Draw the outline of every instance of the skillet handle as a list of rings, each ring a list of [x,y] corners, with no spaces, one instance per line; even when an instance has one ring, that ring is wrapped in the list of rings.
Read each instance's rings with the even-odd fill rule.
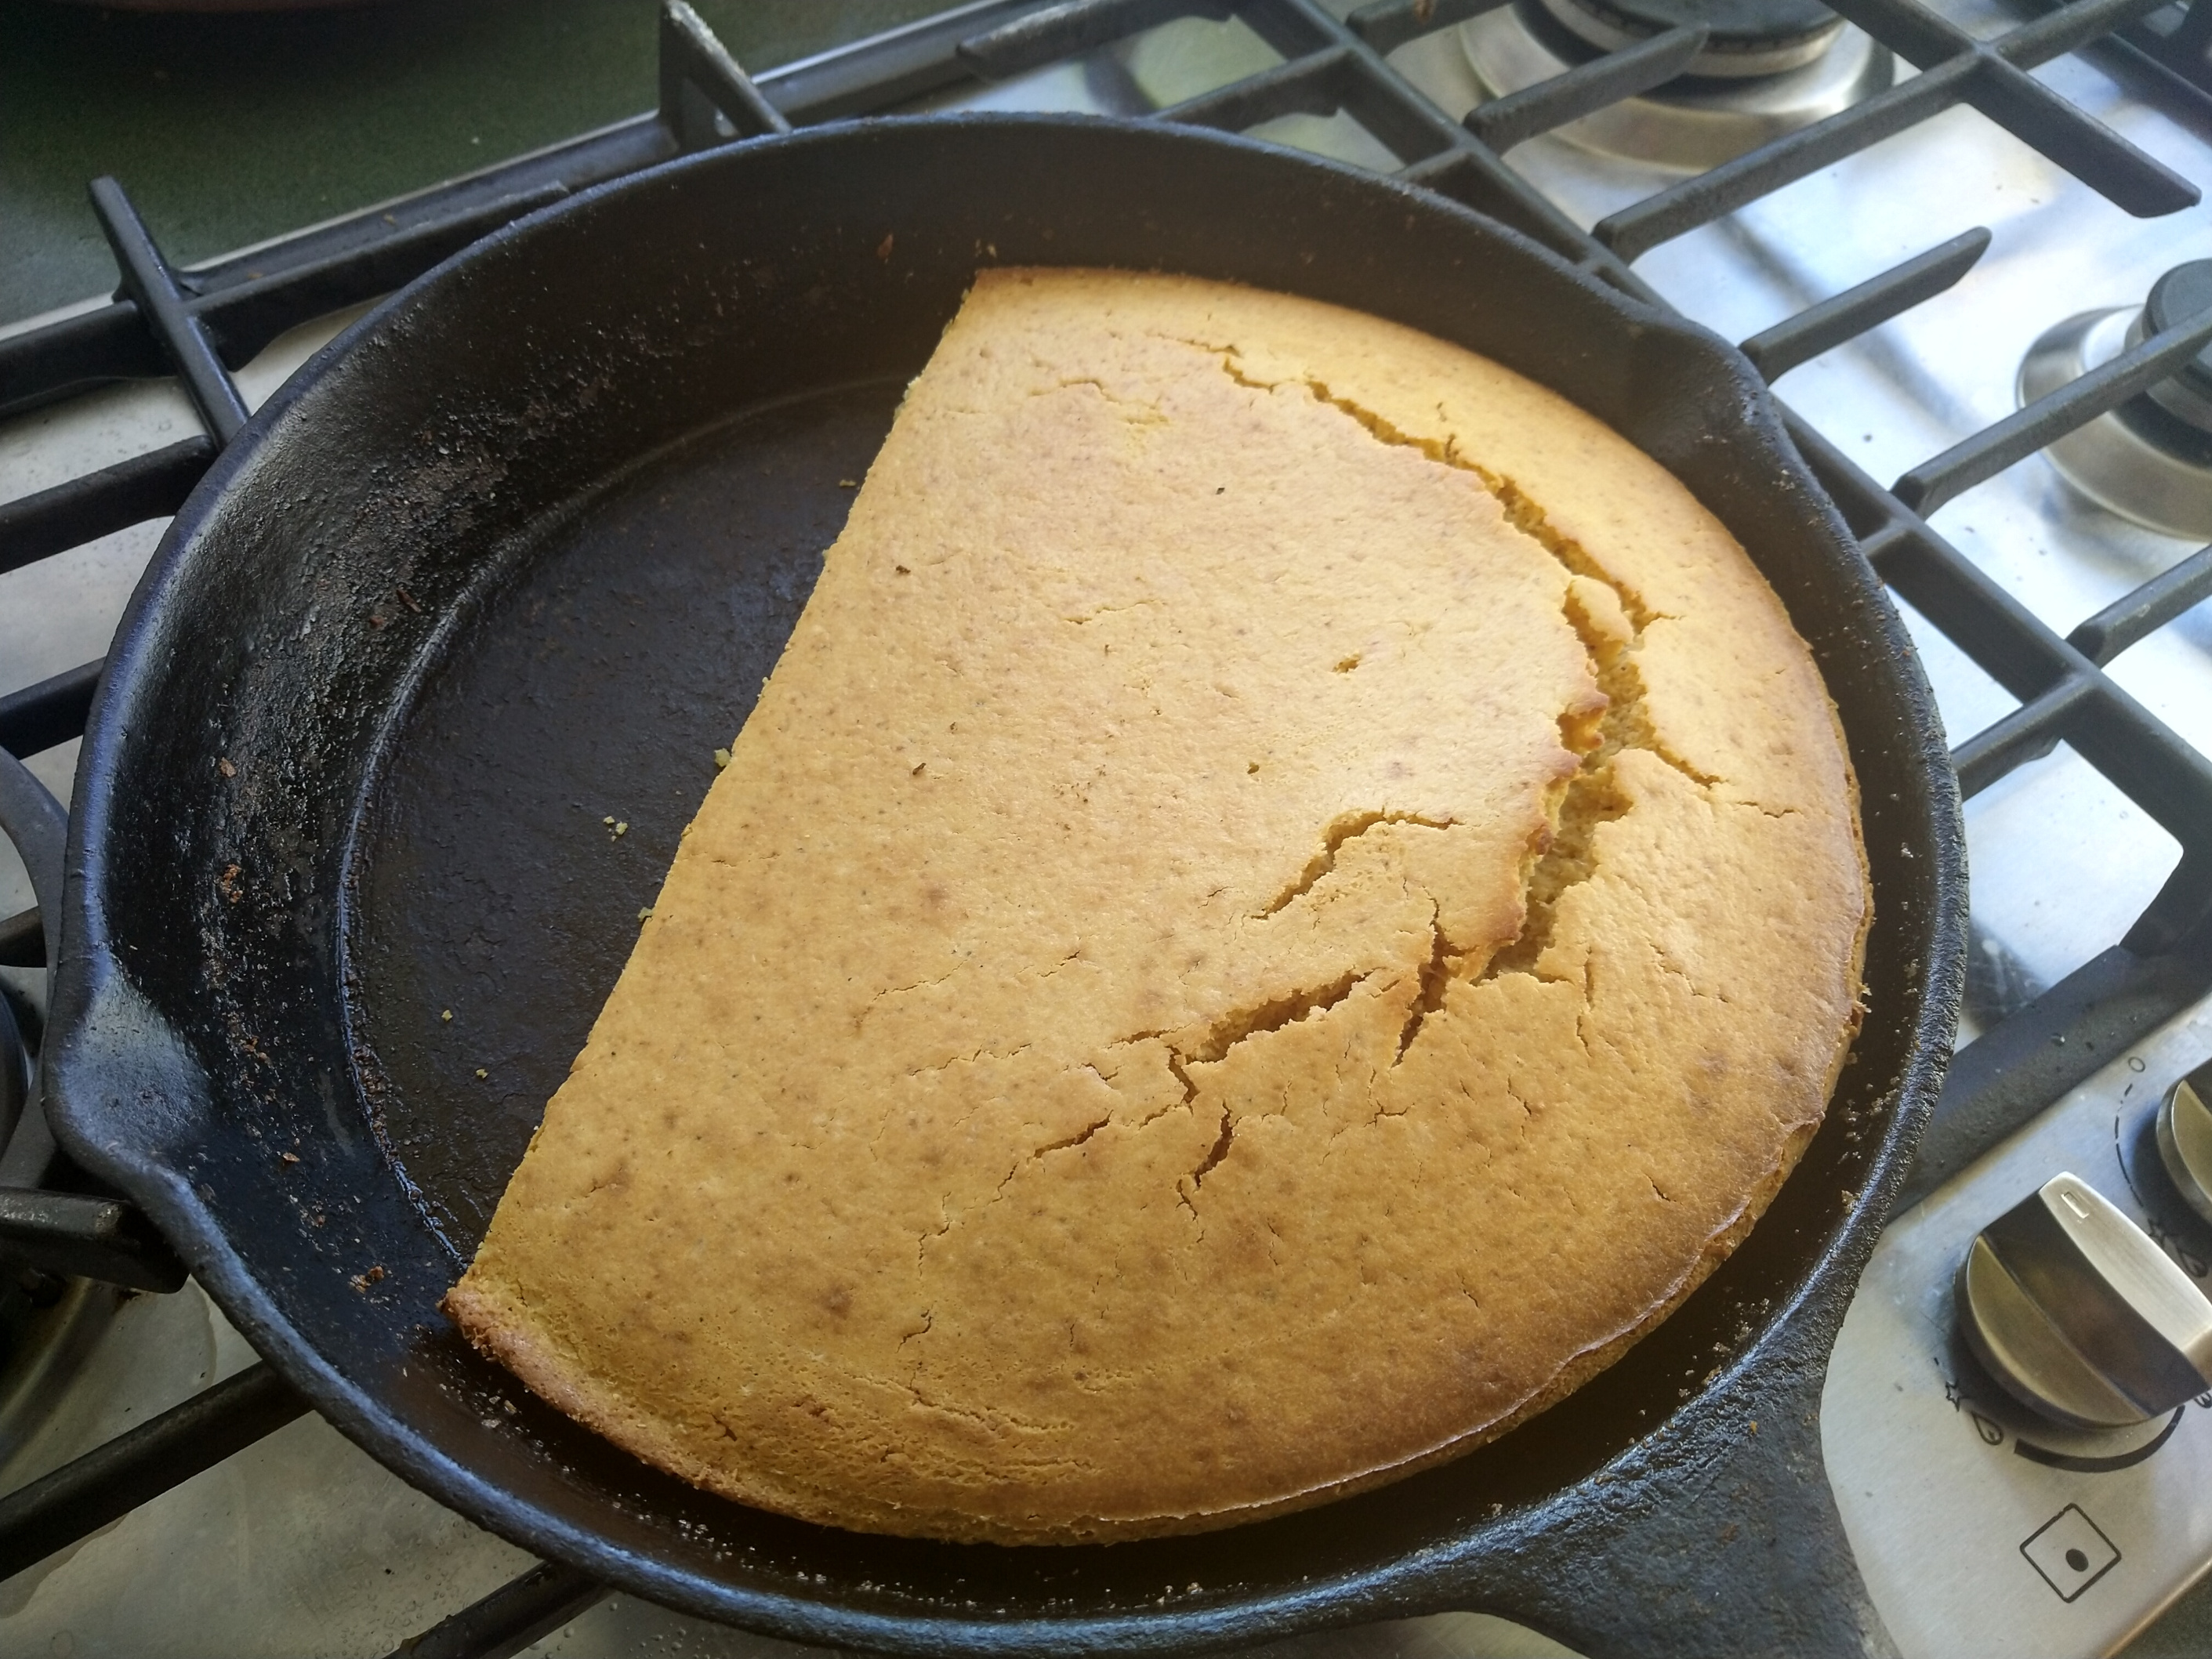
[[[1620,1656],[1785,1655],[1799,1659],[1893,1659],[1898,1651],[1866,1593],[1829,1486],[1820,1446],[1819,1411],[1832,1321],[1814,1320],[1821,1332],[1738,1374],[1749,1385],[1717,1389],[1594,1486],[1592,1501],[1540,1519],[1511,1548],[1474,1569],[1480,1591],[1467,1602],[1544,1631],[1591,1659]]]
[[[718,112],[729,122],[737,139],[789,134],[792,125],[767,98],[686,0],[661,0],[659,40],[659,118],[668,127],[682,151],[689,152],[726,142],[715,129],[714,118]]]
[[[140,1290],[167,1293],[181,1287],[185,1269],[141,1212],[125,1200],[88,1194],[30,1191],[46,1180],[58,1150],[41,1100],[33,1103],[12,1014],[0,1005],[0,1261],[62,1275],[88,1277]],[[0,749],[0,830],[14,843],[26,868],[37,901],[49,979],[60,960],[59,942],[69,827],[67,811],[13,754]]]

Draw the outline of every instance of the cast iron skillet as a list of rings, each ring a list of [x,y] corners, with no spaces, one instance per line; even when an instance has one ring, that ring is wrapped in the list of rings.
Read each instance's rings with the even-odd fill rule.
[[[1589,1650],[1825,1646],[1868,1622],[1808,1427],[1829,1341],[1946,1063],[1959,989],[1965,878],[1954,787],[1929,694],[1893,611],[1741,358],[1707,334],[1634,304],[1498,227],[1417,190],[1229,137],[1086,119],[966,118],[847,125],[696,155],[542,212],[448,262],[358,323],[272,399],[179,514],[120,630],[79,766],[49,1097],[69,1152],[143,1203],[234,1322],[333,1423],[412,1483],[513,1540],[654,1600],[801,1641],[914,1652],[1191,1649],[1457,1606],[1504,1612]],[[1558,388],[1671,467],[1740,537],[1813,644],[1841,708],[1860,779],[1877,896],[1865,1028],[1824,1129],[1748,1243],[1685,1307],[1600,1380],[1491,1449],[1367,1496],[1201,1538],[1085,1549],[941,1546],[818,1529],[707,1497],[615,1451],[472,1355],[436,1310],[627,953],[687,819],[773,663],[895,407],[978,266],[993,262],[1160,267],[1293,291],[1366,309],[1468,344]]]

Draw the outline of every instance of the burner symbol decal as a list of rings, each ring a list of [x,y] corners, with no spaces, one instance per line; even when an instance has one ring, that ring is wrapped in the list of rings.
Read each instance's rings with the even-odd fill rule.
[[[1972,1423],[1978,1437],[1986,1446],[1996,1447],[2003,1443],[2006,1431],[2002,1426],[1972,1403],[1958,1380],[1943,1373],[1941,1359],[1934,1361],[1943,1383],[1944,1400],[1957,1413],[1962,1413]]]
[[[2070,1604],[2121,1559],[2120,1553],[2078,1506],[2069,1504],[2021,1545],[2021,1552],[2062,1601]]]

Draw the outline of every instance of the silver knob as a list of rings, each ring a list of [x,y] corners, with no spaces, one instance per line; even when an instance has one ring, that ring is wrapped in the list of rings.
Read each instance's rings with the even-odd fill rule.
[[[2156,1117],[2155,1135],[2162,1164],[2181,1197],[2202,1218],[2212,1223],[2212,1061],[2209,1061],[2175,1084],[2163,1098]]]
[[[1961,1330],[1976,1357],[2008,1390],[2037,1412],[2070,1426],[2095,1429],[2125,1427],[2172,1409],[2212,1387],[2212,1303],[2140,1228],[2076,1176],[2061,1173],[1978,1234],[1958,1272],[1957,1297]]]

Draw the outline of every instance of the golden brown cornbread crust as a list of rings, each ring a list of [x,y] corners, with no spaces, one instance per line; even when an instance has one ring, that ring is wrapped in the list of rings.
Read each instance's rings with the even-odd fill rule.
[[[648,1461],[730,1498],[848,1528],[1008,1542],[1100,1540],[1213,1528],[1376,1484],[1479,1443],[1594,1375],[1711,1272],[1765,1207],[1818,1123],[1853,1030],[1869,898],[1849,763],[1811,658],[1742,551],[1675,480],[1597,422],[1499,366],[1395,325],[1303,300],[1177,277],[986,271],[907,399],[781,660],[687,837],[632,957],[447,1308],[471,1338],[547,1398]]]

